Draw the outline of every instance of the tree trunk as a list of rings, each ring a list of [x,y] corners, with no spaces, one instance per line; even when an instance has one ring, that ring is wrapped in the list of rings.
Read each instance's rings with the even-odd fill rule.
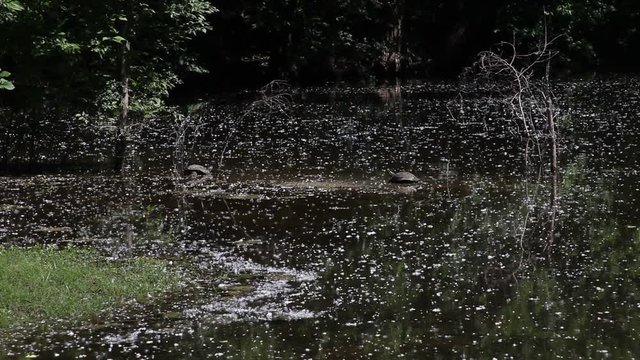
[[[385,64],[387,68],[392,68],[395,74],[400,73],[402,69],[401,65],[402,61],[402,52],[404,12],[404,0],[396,0],[393,6],[393,24],[388,39],[390,47]]]
[[[401,70],[402,52],[403,28],[404,12],[404,0],[398,0],[396,8],[396,23],[394,33],[395,33],[396,51],[395,72],[397,75]]]
[[[129,124],[129,80],[130,82],[128,67],[128,63],[127,59],[129,50],[129,44],[128,40],[124,40],[121,46],[120,71],[121,89],[120,103],[121,105],[117,125],[117,133],[115,149],[114,170],[118,172],[123,172],[128,144],[128,133],[127,128]],[[122,26],[121,35],[123,38],[127,39],[129,25],[128,21],[125,21]]]
[[[550,95],[547,98],[547,114],[549,130],[549,134],[551,154],[550,169],[552,174],[556,179],[557,175],[557,140],[556,127],[555,120],[553,114],[553,104]]]
[[[553,111],[553,102],[550,94],[549,85],[549,65],[547,65],[547,96],[546,103],[549,132],[549,143],[551,153],[550,166],[552,186],[550,205],[549,238],[548,242],[549,249],[553,245],[555,238],[555,227],[557,210],[558,190],[558,178],[557,149],[558,145],[557,140],[556,126]]]

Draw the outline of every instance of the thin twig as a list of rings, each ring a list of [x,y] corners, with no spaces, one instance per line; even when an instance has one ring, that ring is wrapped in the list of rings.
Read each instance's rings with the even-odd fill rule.
[[[273,115],[278,114],[289,118],[288,110],[290,109],[291,99],[290,86],[286,81],[280,80],[273,80],[259,90],[260,98],[250,104],[240,117],[231,123],[229,132],[227,133],[218,163],[218,168],[222,169],[225,155],[233,137],[239,126],[247,119],[258,114],[265,115]]]

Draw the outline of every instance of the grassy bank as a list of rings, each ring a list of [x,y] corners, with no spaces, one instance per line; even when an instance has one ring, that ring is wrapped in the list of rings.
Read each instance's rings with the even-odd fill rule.
[[[101,259],[94,250],[66,249],[62,250],[38,247],[28,249],[12,248],[0,249],[0,329],[35,321],[59,319],[81,319],[90,317],[132,299],[142,300],[149,296],[172,288],[177,285],[178,279],[176,274],[168,271],[161,262],[148,259],[137,259],[124,262],[108,262]]]

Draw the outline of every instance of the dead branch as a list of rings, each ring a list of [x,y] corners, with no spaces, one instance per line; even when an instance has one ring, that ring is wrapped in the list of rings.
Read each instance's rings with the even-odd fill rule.
[[[195,145],[195,142],[191,141],[191,148],[187,149],[187,140],[189,136],[196,138],[199,136],[204,125],[204,115],[200,112],[185,115],[176,112],[171,114],[173,122],[172,121],[171,128],[174,136],[173,157],[173,181],[177,184],[182,177],[184,167],[188,161],[187,157]]]
[[[276,115],[281,115],[289,118],[288,110],[290,109],[292,95],[290,86],[287,81],[279,80],[274,80],[263,86],[259,91],[260,98],[252,102],[239,118],[235,119],[230,125],[230,129],[226,136],[224,145],[219,157],[218,166],[220,170],[223,166],[224,158],[232,138],[240,125],[249,118],[258,114],[263,116]]]
[[[497,105],[500,112],[506,115],[503,122],[508,132],[527,142],[527,164],[529,155],[528,142],[534,143],[540,157],[545,153],[542,149],[548,145],[552,173],[557,170],[557,151],[558,135],[557,120],[561,110],[555,105],[556,101],[550,78],[550,68],[552,59],[557,55],[552,46],[559,36],[549,38],[545,24],[544,36],[535,48],[526,52],[518,52],[515,39],[511,42],[502,42],[496,45],[494,49],[480,52],[477,61],[465,71],[462,77],[462,90],[487,93],[489,98],[488,102]],[[450,115],[455,118],[449,107]],[[460,114],[464,114],[461,109]]]

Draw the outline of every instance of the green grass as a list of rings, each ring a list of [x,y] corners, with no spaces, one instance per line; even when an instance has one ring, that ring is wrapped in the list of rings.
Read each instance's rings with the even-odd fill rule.
[[[95,251],[70,248],[62,250],[53,248],[35,247],[27,249],[15,248],[0,249],[0,329],[26,324],[30,322],[63,319],[86,319],[117,306],[128,300],[145,300],[150,296],[175,287],[178,281],[176,273],[167,270],[161,261],[140,258],[123,262],[109,262],[102,260]]]

